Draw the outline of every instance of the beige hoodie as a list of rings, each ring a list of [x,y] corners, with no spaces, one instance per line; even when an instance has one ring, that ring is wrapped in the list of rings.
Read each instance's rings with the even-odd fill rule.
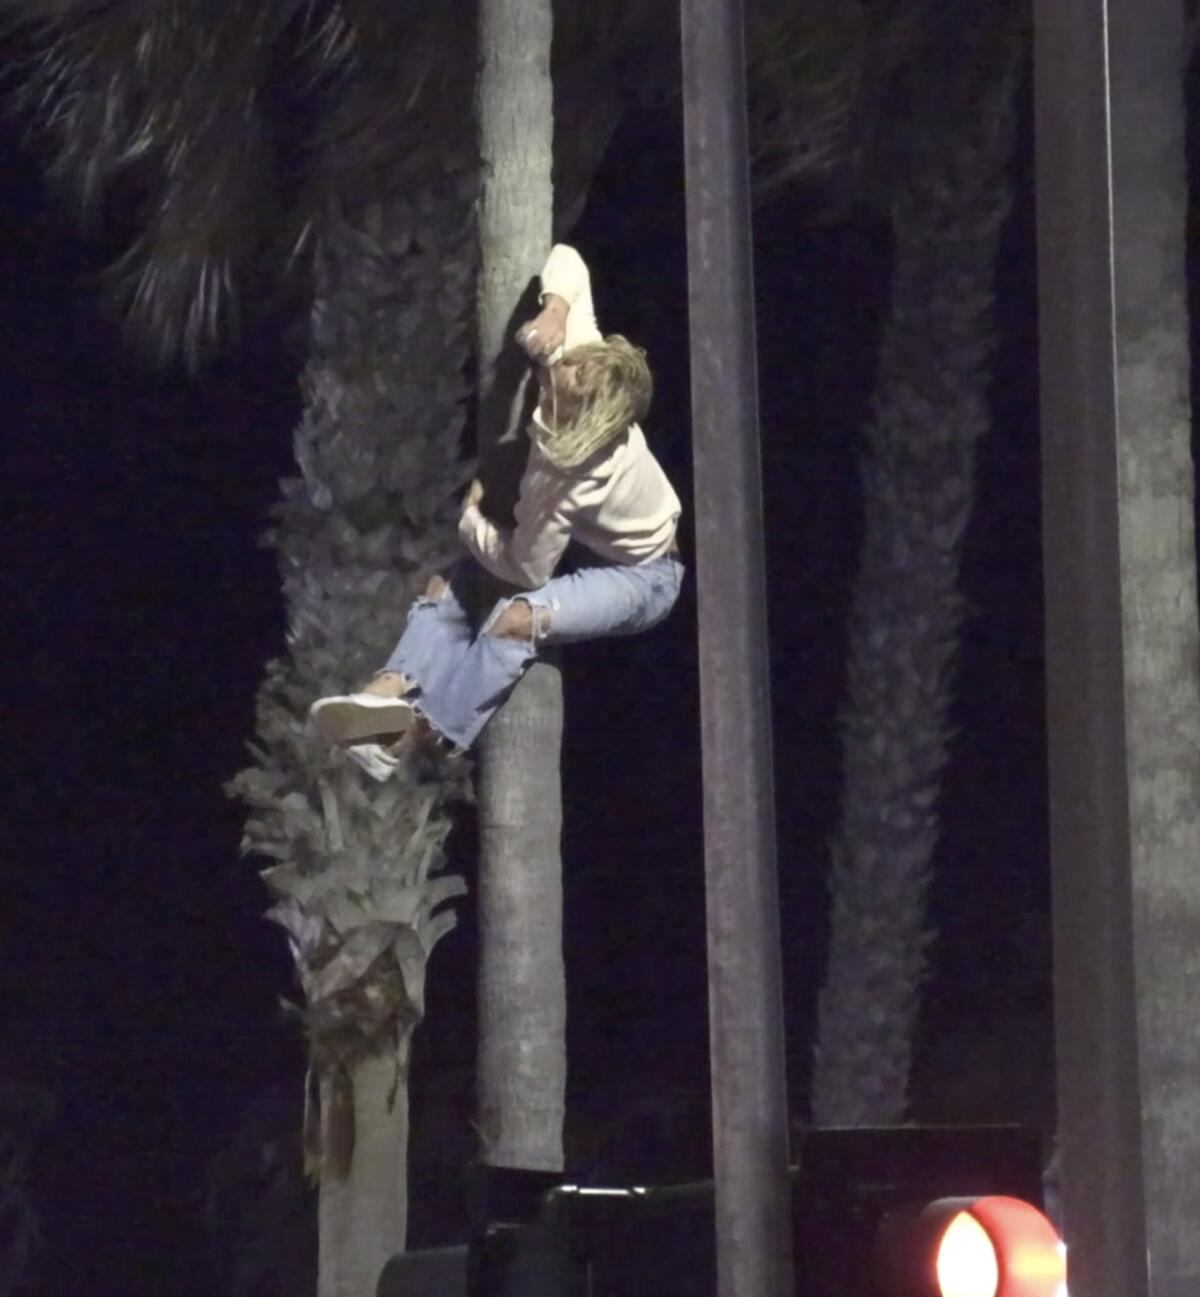
[[[610,563],[641,564],[664,555],[672,546],[681,509],[680,501],[650,449],[638,424],[632,424],[625,435],[573,470],[561,470],[548,461],[533,438],[515,512],[516,526],[510,530],[495,527],[474,504],[463,509],[458,535],[480,563],[502,581],[533,589],[549,580],[570,539],[576,540]],[[570,307],[566,324],[565,350],[601,338],[595,319],[588,269],[577,251],[565,245],[555,245],[541,274],[542,291],[563,297]]]

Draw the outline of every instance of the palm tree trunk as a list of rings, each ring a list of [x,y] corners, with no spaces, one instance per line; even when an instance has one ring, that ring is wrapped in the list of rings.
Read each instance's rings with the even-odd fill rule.
[[[544,661],[535,665],[485,731],[479,746],[480,851],[478,897],[480,944],[477,1103],[482,1158],[489,1164],[556,1170],[563,1164],[562,1133],[565,1098],[565,980],[562,949],[561,806],[560,752],[562,723],[561,683],[557,666]],[[551,244],[553,98],[550,74],[552,15],[550,0],[483,0],[480,13],[481,68],[478,97],[483,183],[479,230],[481,260],[478,299],[481,449],[513,431],[518,416],[520,383],[497,361],[511,353],[515,311]]]
[[[386,1054],[367,1059],[354,1069],[355,1152],[346,1178],[323,1177],[319,1203],[318,1233],[319,1297],[373,1297],[380,1274],[391,1255],[404,1250],[408,1203],[407,1170],[409,1119],[407,1075],[411,1037],[405,1032],[394,1055]],[[324,1106],[333,1106],[329,1082],[324,1082],[322,1098]]]
[[[852,599],[847,699],[842,712],[843,785],[841,818],[832,845],[830,946],[825,984],[821,992],[810,1105],[817,1125],[889,1124],[903,1119],[907,1106],[914,1035],[928,943],[926,900],[938,830],[937,804],[948,746],[948,720],[963,603],[958,587],[961,544],[974,501],[976,441],[988,430],[989,359],[994,331],[994,276],[999,234],[1009,208],[1013,78],[1010,60],[979,102],[978,87],[965,130],[924,129],[921,119],[905,125],[920,141],[893,203],[894,261],[890,314],[883,336],[874,410],[865,433],[862,461],[865,539]]]
[[[304,719],[312,699],[351,687],[384,662],[401,630],[410,599],[456,556],[458,501],[468,470],[461,458],[476,248],[474,237],[475,157],[470,140],[379,184],[378,201],[364,211],[329,215],[320,233],[309,359],[302,379],[306,408],[295,438],[300,476],[284,481],[275,534],[289,617],[288,653],[270,665],[258,699],[259,764],[238,776],[231,786],[252,808],[244,845],[279,862],[263,875],[279,902],[270,914],[288,930],[301,984],[313,1068],[320,1079],[322,1127],[348,1135],[310,1149],[319,1178],[319,1297],[373,1297],[384,1261],[404,1247],[406,1230],[407,1066],[410,1033],[423,1014],[425,961],[454,920],[436,907],[462,890],[461,880],[437,875],[453,802],[466,776],[454,764],[443,764],[440,783],[407,769],[378,786],[315,735]],[[333,1075],[350,1079],[352,1123],[333,1122]],[[332,1155],[334,1147],[351,1152],[349,1162]]]

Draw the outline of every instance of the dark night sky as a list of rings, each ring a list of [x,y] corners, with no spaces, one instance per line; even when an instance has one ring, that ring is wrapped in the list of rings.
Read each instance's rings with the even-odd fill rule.
[[[275,1006],[291,979],[282,939],[259,918],[267,900],[250,863],[237,859],[240,811],[222,796],[221,783],[241,766],[261,664],[282,645],[282,615],[272,556],[254,543],[289,459],[298,370],[267,323],[194,385],[135,364],[88,296],[87,283],[114,249],[79,238],[7,128],[4,139],[1,339],[7,539],[1,571],[8,685],[5,740],[4,1071],[50,1085],[62,1108],[38,1155],[36,1193],[46,1224],[45,1293],[220,1292],[201,1259],[201,1212],[209,1163],[255,1101],[290,1122],[301,1079],[299,1043]],[[934,915],[943,932],[928,998],[917,1109],[935,1116],[1043,1115],[1049,1077],[1031,1085],[1044,1050],[1046,857],[1041,687],[1032,207],[1027,140],[1018,159],[1019,197],[998,273],[1003,334],[994,387],[995,430],[981,451],[979,504],[963,567],[973,615],[966,631]],[[617,1112],[637,1131],[660,1130],[663,1160],[696,1171],[704,1164],[705,1015],[693,600],[690,595],[671,623],[643,640],[574,650],[567,664],[566,857],[575,1147],[584,1168],[653,1175],[655,1143],[611,1136]],[[887,293],[887,238],[872,222],[809,229],[798,200],[761,211],[756,232],[785,959],[794,1109],[802,1117],[813,999],[822,956],[824,844],[834,826],[845,613],[860,531],[854,437],[870,387],[874,342]],[[648,345],[660,390],[649,433],[687,496],[685,296],[678,122],[633,120],[617,142],[575,239],[594,262],[602,319]],[[415,1159],[438,1146],[466,1150],[472,937],[468,904],[462,931],[438,949],[414,1076]],[[988,1060],[1014,1051],[1008,1091],[987,1091]],[[415,1227],[432,1237],[438,1227],[428,1210]],[[681,1129],[662,1134],[668,1106]]]

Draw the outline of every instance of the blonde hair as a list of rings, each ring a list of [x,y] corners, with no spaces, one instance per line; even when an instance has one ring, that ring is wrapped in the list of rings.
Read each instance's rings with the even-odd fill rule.
[[[580,410],[564,428],[539,430],[538,441],[545,456],[557,467],[565,469],[575,468],[625,432],[629,426],[645,417],[653,396],[653,382],[644,351],[615,333],[601,341],[582,344],[569,351],[559,363],[569,362],[580,367]]]

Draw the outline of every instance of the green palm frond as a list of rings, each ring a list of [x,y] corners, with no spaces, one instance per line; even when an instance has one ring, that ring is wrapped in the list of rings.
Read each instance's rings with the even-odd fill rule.
[[[139,201],[134,236],[103,282],[140,346],[164,364],[182,357],[192,369],[238,328],[240,289],[251,266],[282,268],[334,194],[361,192],[413,144],[413,130],[404,116],[425,84],[438,78],[442,119],[454,102],[446,86],[450,67],[471,68],[445,53],[455,46],[439,42],[452,23],[419,12],[412,18],[368,0],[59,0],[0,0],[0,21],[24,31],[33,51],[16,71],[15,102],[56,184],[92,220],[114,192]],[[461,117],[469,122],[469,100],[460,93]]]
[[[999,0],[941,0],[933,7],[924,0],[896,30],[898,47],[888,51],[891,65],[873,98],[873,168],[879,193],[890,195],[904,188],[910,176],[937,170],[941,160],[953,153],[965,124],[972,125],[981,136],[990,131],[1007,132],[1007,114],[997,110],[997,102],[1005,102],[1031,41],[1031,16],[1026,6]],[[937,85],[938,97],[930,104],[928,86]]]
[[[325,75],[310,104],[314,124],[305,146],[303,165],[305,188],[299,204],[304,223],[319,221],[332,203],[344,209],[381,199],[380,185],[404,186],[439,158],[461,155],[464,148],[473,149],[472,81],[475,61],[473,25],[459,12],[433,5],[403,24],[375,19],[368,26],[358,19],[355,55],[336,79]]]
[[[51,149],[50,171],[88,207],[101,200],[106,185],[139,160],[153,160],[176,171],[208,140],[213,122],[237,120],[261,89],[266,55],[280,36],[310,15],[310,0],[230,0],[218,6],[199,0],[0,0],[0,14],[6,26],[26,29],[34,51],[19,73],[15,101],[29,116],[31,131]],[[227,147],[237,142],[228,137],[220,142]]]
[[[109,0],[105,3],[68,3],[64,0],[3,0],[6,17],[34,23],[34,53],[25,66],[15,97],[39,146],[47,151],[49,177],[90,217],[96,217],[119,180],[136,181],[142,198],[138,234],[106,278],[106,287],[122,308],[134,339],[161,361],[183,356],[192,367],[237,322],[237,273],[259,248],[270,209],[270,150],[262,98],[275,40],[309,10],[303,0],[229,0],[218,6],[195,0]]]
[[[563,0],[555,6],[552,68],[555,88],[553,181],[556,237],[565,238],[583,210],[597,168],[630,101],[676,93],[677,60],[671,57],[675,41],[673,8],[630,0],[614,0],[602,5],[581,5],[572,0]]]
[[[747,29],[750,128],[755,200],[762,204],[793,184],[824,184],[856,162],[868,63],[868,17],[861,0],[822,0],[806,6],[762,0],[749,10]]]
[[[881,4],[868,0],[815,0],[804,6],[789,0],[753,0],[747,17],[747,50],[753,191],[756,204],[767,203],[787,189],[801,188],[817,199],[816,215],[833,219],[855,205],[886,207],[887,182],[879,173],[888,157],[889,128],[897,113],[898,75],[913,62],[931,0]]]

